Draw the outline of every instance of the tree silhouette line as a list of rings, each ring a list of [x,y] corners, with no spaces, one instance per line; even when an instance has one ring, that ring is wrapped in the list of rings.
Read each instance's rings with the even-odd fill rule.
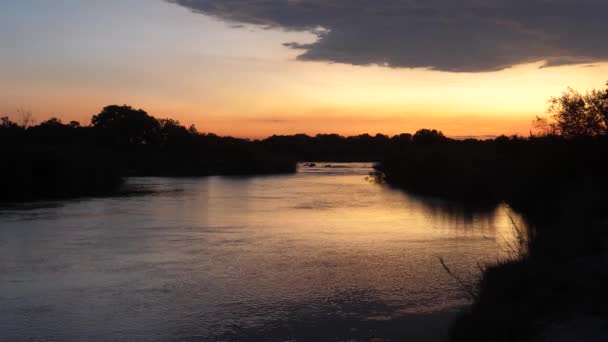
[[[276,135],[260,140],[240,139],[199,132],[194,125],[187,127],[170,118],[155,118],[143,110],[124,105],[107,106],[91,118],[90,124],[84,126],[75,121],[64,123],[58,118],[52,118],[34,126],[31,113],[21,111],[22,123],[15,123],[5,116],[0,118],[0,141],[5,147],[2,177],[7,189],[1,197],[6,200],[57,194],[86,193],[111,188],[125,176],[179,176],[242,175],[296,172],[296,161],[366,161],[379,162],[378,169],[389,183],[426,194],[481,200],[503,200],[508,188],[510,198],[527,198],[524,191],[517,193],[523,183],[547,189],[560,182],[553,177],[567,173],[598,173],[602,169],[594,158],[601,154],[608,129],[608,89],[591,91],[583,95],[570,89],[560,97],[551,99],[547,117],[537,119],[536,124],[543,134],[526,138],[502,136],[486,140],[467,139],[459,140],[446,137],[440,130],[422,129],[412,134],[406,133],[393,136],[365,134],[347,137],[336,134],[319,134],[313,137],[305,134]],[[578,166],[594,164],[593,168]]]

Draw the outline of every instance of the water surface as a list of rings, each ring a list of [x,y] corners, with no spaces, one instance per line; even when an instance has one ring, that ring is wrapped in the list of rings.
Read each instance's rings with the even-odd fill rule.
[[[108,341],[305,340],[388,339],[406,338],[442,340],[452,313],[468,302],[465,293],[440,265],[439,256],[466,281],[473,281],[480,271],[477,266],[506,256],[513,232],[505,206],[487,210],[467,210],[434,200],[413,197],[368,180],[371,164],[321,164],[314,168],[300,167],[298,174],[243,178],[217,177],[185,179],[155,178],[132,178],[127,185],[151,191],[137,196],[80,199],[0,209],[0,341]]]

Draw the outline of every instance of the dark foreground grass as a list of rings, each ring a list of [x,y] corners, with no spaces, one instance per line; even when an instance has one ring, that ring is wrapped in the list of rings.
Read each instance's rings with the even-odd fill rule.
[[[608,286],[608,264],[603,254],[586,253],[571,257],[542,255],[538,256],[533,254],[517,260],[506,261],[489,267],[484,271],[481,279],[477,298],[467,312],[454,322],[451,332],[452,341],[533,341],[553,322],[563,322],[579,315],[604,319],[608,318],[608,296],[605,291]],[[560,241],[564,249],[570,248],[571,244],[567,239]]]

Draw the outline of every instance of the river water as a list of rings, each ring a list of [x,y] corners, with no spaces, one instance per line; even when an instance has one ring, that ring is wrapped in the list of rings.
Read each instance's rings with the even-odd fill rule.
[[[426,198],[415,197],[370,181],[371,164],[320,164],[316,167],[300,166],[298,174],[242,178],[218,177],[198,178],[129,178],[127,187],[138,190],[135,194],[22,205],[0,209],[0,341],[224,341],[389,340],[444,340],[449,322],[457,311],[469,302],[465,290],[442,268],[439,257],[465,282],[474,282],[482,265],[508,256],[513,239],[511,214],[505,206],[476,210]]]

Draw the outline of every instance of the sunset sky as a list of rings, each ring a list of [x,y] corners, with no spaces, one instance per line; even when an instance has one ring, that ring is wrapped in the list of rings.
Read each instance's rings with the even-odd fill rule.
[[[451,136],[528,134],[534,116],[543,114],[549,97],[560,94],[569,86],[581,90],[602,87],[608,78],[608,47],[606,43],[608,2],[604,0],[246,0],[6,0],[0,6],[0,115],[8,115],[18,121],[18,110],[31,111],[38,122],[55,115],[65,121],[77,120],[85,124],[107,104],[125,104],[144,109],[156,117],[172,117],[187,125],[195,124],[201,132],[256,138],[274,134],[319,133],[361,134],[412,132],[422,127],[436,128]]]

